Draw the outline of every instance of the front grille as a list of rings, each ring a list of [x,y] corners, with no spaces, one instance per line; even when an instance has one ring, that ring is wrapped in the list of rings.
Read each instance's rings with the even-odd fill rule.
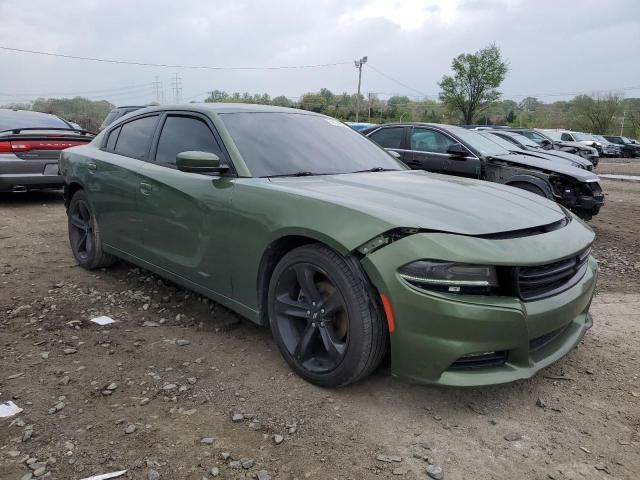
[[[524,300],[535,300],[555,295],[572,287],[581,279],[586,271],[586,266],[590,252],[590,247],[579,254],[564,260],[544,265],[537,266],[519,267],[517,270],[517,290],[520,297]]]
[[[498,352],[487,352],[476,354],[472,354],[461,357],[450,366],[448,370],[460,370],[484,368],[502,366],[506,360],[506,351],[500,351]]]

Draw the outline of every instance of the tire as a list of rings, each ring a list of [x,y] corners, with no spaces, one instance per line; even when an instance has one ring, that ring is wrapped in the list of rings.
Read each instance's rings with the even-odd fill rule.
[[[84,268],[90,270],[110,266],[116,261],[115,257],[103,251],[99,227],[92,210],[86,193],[82,190],[78,190],[73,196],[70,202],[68,210],[68,231],[71,249],[76,261]]]
[[[537,195],[541,196],[545,198],[549,198],[542,189],[532,184],[525,182],[516,182],[514,183],[509,185],[513,187],[528,191]]]
[[[285,255],[276,266],[270,281],[268,293],[268,308],[269,320],[273,335],[282,355],[294,371],[305,380],[322,387],[331,388],[342,386],[355,382],[371,374],[380,364],[387,350],[388,329],[374,290],[356,259],[343,257],[324,245],[312,244],[294,249]]]

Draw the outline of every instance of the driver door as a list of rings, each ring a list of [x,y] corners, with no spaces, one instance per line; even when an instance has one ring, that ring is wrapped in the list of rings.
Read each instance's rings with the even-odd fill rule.
[[[461,142],[438,130],[426,127],[411,127],[409,134],[410,156],[408,163],[411,167],[439,173],[475,178],[479,178],[480,172],[478,159],[469,150],[469,156],[465,158],[453,158],[447,153],[448,147]]]

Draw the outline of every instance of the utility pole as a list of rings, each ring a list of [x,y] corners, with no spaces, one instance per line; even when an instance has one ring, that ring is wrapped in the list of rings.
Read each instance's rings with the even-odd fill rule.
[[[371,92],[369,92],[368,95],[368,122],[371,123]]]
[[[161,96],[162,84],[159,80],[159,76],[155,76],[155,80],[153,83],[155,94],[156,101],[157,103],[161,103],[162,98]]]
[[[172,87],[174,98],[174,102],[175,104],[179,104],[181,100],[182,86],[182,78],[178,76],[178,73],[175,73],[175,76],[171,83],[172,83]]]
[[[359,70],[358,77],[358,85],[356,103],[356,122],[358,122],[359,116],[360,97],[361,85],[362,67],[368,60],[367,56],[363,56],[360,60],[355,60],[354,63],[355,67]]]
[[[623,115],[622,119],[620,132],[620,136],[623,136],[624,125],[625,123],[626,111],[623,111]]]

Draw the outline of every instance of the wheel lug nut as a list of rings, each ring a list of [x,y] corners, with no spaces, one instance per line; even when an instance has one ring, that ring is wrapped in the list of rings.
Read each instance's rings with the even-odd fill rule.
[[[320,312],[323,314],[325,313],[325,310],[323,309],[322,308]]]
[[[312,324],[312,327],[316,327],[316,323],[314,321]]]
[[[308,309],[306,312],[307,315],[310,315],[311,313]]]

